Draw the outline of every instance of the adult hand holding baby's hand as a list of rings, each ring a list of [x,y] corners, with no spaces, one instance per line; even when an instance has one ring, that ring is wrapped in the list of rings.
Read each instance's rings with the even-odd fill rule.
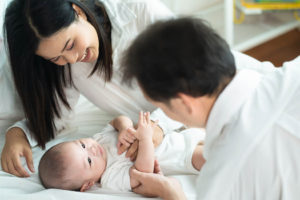
[[[135,134],[133,130],[133,128],[129,128],[125,129],[119,132],[117,147],[118,151],[119,154],[123,153],[126,149],[128,149],[131,145],[136,139]]]
[[[148,136],[150,137],[150,135],[151,135],[153,143],[155,147],[159,145],[161,142],[163,138],[163,133],[161,129],[157,126],[158,121],[152,122],[150,119],[150,114],[149,112],[144,114],[143,112],[140,112],[140,118],[139,122],[140,123],[136,126],[139,127],[139,124],[142,123],[147,122],[148,129],[149,128],[151,124],[153,131],[154,129],[157,130],[153,133],[152,131]],[[131,143],[129,147],[127,146],[122,144],[118,145],[118,153],[121,154],[127,150],[126,155],[126,157],[130,157],[130,158],[133,162],[136,158],[138,152],[139,140],[136,140],[132,143]],[[136,137],[136,132],[138,131],[133,128],[127,128],[126,131],[132,134]],[[145,127],[143,124],[141,127],[140,125],[140,129],[144,129]]]

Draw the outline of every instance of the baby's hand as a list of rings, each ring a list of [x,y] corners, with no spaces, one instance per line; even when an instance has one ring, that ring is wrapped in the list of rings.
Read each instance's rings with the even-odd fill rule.
[[[132,132],[133,126],[132,128],[128,128],[121,131],[119,133],[117,147],[119,153],[120,151],[120,147],[123,145],[128,148],[136,139],[134,132],[133,130]]]
[[[146,112],[144,113],[141,111],[139,115],[138,127],[136,133],[136,137],[139,141],[144,140],[151,140],[152,142],[152,137],[154,132],[154,128],[157,124],[157,122],[153,123],[151,122],[150,117],[150,112]]]

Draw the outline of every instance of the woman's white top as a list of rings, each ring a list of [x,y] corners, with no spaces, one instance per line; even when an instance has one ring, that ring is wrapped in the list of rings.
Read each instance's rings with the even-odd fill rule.
[[[76,105],[81,94],[102,110],[113,116],[124,114],[136,121],[138,118],[138,114],[140,110],[151,111],[155,108],[150,103],[146,101],[136,84],[135,83],[131,89],[121,82],[120,61],[124,52],[136,36],[150,24],[160,19],[165,19],[175,17],[170,10],[158,0],[101,0],[105,7],[112,25],[112,34],[111,32],[113,55],[113,76],[111,82],[104,83],[103,78],[96,73],[92,76],[88,77],[95,64],[87,63],[76,63],[71,66],[73,80],[77,90],[74,87],[66,89],[66,94],[68,101],[72,108]],[[60,130],[67,126],[66,122],[72,120],[72,113],[63,107],[62,112],[62,118],[55,121],[56,127]],[[36,142],[30,134],[30,132],[26,125],[26,120],[22,120],[13,125],[12,127],[19,127],[24,130],[31,145],[32,146],[36,145]],[[3,106],[7,104],[4,102]]]

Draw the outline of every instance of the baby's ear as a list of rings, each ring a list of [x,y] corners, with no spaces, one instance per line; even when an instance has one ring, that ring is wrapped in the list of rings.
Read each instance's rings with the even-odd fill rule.
[[[81,185],[80,192],[83,192],[89,189],[94,185],[94,181],[87,181],[85,182],[84,183],[82,186]]]

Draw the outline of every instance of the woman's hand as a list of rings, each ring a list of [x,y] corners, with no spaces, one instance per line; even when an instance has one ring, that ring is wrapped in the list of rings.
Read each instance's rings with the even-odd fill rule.
[[[22,165],[21,162],[20,157],[25,157],[28,168],[32,172],[36,171],[34,169],[32,157],[32,151],[25,134],[22,129],[18,128],[11,128],[6,134],[6,139],[4,147],[2,151],[1,158],[1,163],[3,171],[4,171],[19,177],[27,177],[31,176],[29,174]]]

